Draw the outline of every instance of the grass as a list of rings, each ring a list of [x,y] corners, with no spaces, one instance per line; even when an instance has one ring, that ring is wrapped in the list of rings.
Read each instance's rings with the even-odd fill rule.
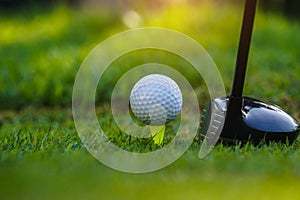
[[[43,10],[35,9],[25,12],[0,14],[0,89],[0,185],[1,199],[121,199],[254,199],[299,199],[300,195],[298,189],[300,174],[299,139],[292,145],[274,144],[255,147],[249,144],[242,147],[238,144],[230,147],[220,144],[204,160],[199,160],[197,156],[199,146],[197,138],[185,154],[170,166],[150,174],[126,174],[111,169],[103,165],[93,158],[82,145],[75,128],[70,107],[73,82],[80,64],[94,46],[111,35],[127,29],[122,23],[120,13],[110,13],[104,10],[88,12],[83,10],[61,6]],[[281,16],[259,12],[256,20],[245,90],[245,94],[281,105],[299,120],[300,97],[299,78],[300,73],[299,54],[300,43],[299,34],[300,28],[298,22],[291,22]],[[194,38],[205,47],[218,66],[228,92],[230,87],[232,77],[242,11],[241,5],[230,6],[207,3],[191,6],[180,3],[173,3],[163,9],[145,10],[138,10],[142,16],[142,26],[157,26],[175,29]],[[125,149],[133,151],[149,151],[158,148],[151,139],[131,142],[115,127],[110,125],[112,120],[107,104],[113,85],[122,71],[116,71],[121,64],[125,70],[134,65],[154,59],[158,62],[162,62],[171,66],[180,64],[183,68],[188,65],[175,56],[159,52],[148,51],[134,53],[118,59],[106,73],[107,83],[99,86],[99,92],[102,96],[98,97],[99,113],[105,115],[101,123],[105,124],[111,140]],[[197,92],[201,109],[206,105],[208,97],[205,85],[195,77],[190,70],[184,71]],[[168,135],[164,144],[172,139],[172,133]],[[140,142],[140,146],[135,146],[136,142]]]
[[[71,110],[67,109],[52,110],[38,109],[25,109],[19,113],[6,113],[5,121],[0,130],[0,141],[1,149],[0,160],[1,194],[4,199],[51,199],[55,198],[62,199],[80,199],[84,198],[93,199],[103,198],[108,199],[138,199],[142,197],[146,199],[181,199],[185,198],[194,199],[204,198],[211,199],[227,198],[232,199],[252,199],[258,196],[262,199],[299,199],[298,188],[300,175],[299,170],[300,164],[299,149],[299,141],[290,146],[275,144],[268,146],[255,147],[249,144],[243,147],[238,145],[231,147],[219,145],[203,160],[197,159],[198,147],[196,141],[191,147],[188,152],[173,164],[157,172],[146,174],[127,174],[113,170],[101,164],[96,160],[83,148],[75,130],[71,115]]]

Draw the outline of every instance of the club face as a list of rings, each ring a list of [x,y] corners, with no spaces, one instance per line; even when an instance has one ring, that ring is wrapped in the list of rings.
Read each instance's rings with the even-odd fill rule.
[[[203,138],[201,147],[199,153],[199,158],[204,158],[212,149],[215,145],[219,139],[225,122],[227,106],[227,102],[225,98],[219,98],[215,99],[212,99],[204,112],[203,118],[201,123],[200,134]]]

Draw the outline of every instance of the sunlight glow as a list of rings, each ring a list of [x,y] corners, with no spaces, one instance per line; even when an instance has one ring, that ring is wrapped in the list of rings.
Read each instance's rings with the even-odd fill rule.
[[[141,25],[142,19],[140,15],[135,11],[134,10],[130,10],[126,12],[124,13],[126,14],[124,14],[122,19],[124,24],[129,28],[135,28]]]

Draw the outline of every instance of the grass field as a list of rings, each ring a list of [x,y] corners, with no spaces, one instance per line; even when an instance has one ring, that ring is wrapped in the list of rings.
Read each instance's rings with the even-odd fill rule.
[[[106,11],[89,11],[59,6],[45,10],[35,9],[13,13],[0,13],[0,20],[0,156],[0,199],[162,199],[299,199],[300,171],[299,139],[292,145],[288,146],[280,144],[263,145],[256,147],[249,144],[242,147],[238,144],[230,147],[220,144],[205,158],[200,160],[197,155],[199,148],[198,139],[194,142],[187,152],[178,160],[171,165],[156,172],[145,174],[129,174],[116,171],[105,166],[92,157],[83,146],[77,134],[72,117],[71,104],[72,87],[76,73],[81,63],[96,44],[114,34],[128,29],[122,22],[120,13],[110,13]],[[245,90],[246,94],[281,105],[286,110],[299,120],[300,100],[299,90],[300,62],[300,24],[275,14],[266,14],[259,12],[256,20]],[[161,9],[145,11],[141,8],[142,26],[156,26],[175,29],[195,38],[210,54],[218,66],[223,78],[227,91],[229,91],[232,77],[242,12],[242,5],[230,6],[205,3],[194,6],[176,3]],[[110,91],[109,85],[107,90],[98,100],[99,112],[108,116],[102,121],[109,124],[110,118],[107,108]],[[197,81],[190,77],[198,95],[201,110],[209,99],[204,85],[199,85]],[[128,62],[118,61],[115,65],[123,63],[127,65],[138,63],[141,56],[136,54]],[[166,60],[165,55],[156,55],[157,61]],[[169,64],[176,63],[175,59],[169,60]],[[103,88],[99,87],[99,94],[103,94]],[[111,135],[116,131],[112,126]],[[129,144],[125,142],[123,148]]]

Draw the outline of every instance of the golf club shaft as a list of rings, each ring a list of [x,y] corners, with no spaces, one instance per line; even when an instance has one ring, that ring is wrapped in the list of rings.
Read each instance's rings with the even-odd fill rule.
[[[236,66],[234,78],[231,95],[232,97],[236,97],[238,98],[242,97],[244,85],[246,71],[248,58],[249,51],[251,39],[255,14],[257,2],[257,0],[245,0],[244,16],[243,19],[241,32],[238,51],[236,63]]]

